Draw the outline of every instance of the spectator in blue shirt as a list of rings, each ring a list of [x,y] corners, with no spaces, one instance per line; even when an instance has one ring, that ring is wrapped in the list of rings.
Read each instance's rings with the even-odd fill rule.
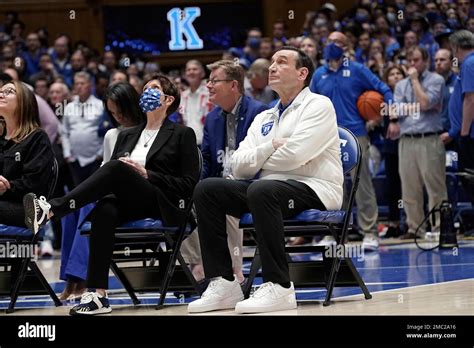
[[[21,56],[25,60],[26,66],[26,73],[28,78],[32,75],[40,71],[39,65],[39,61],[42,53],[45,53],[44,49],[41,48],[40,40],[37,33],[32,32],[27,35],[26,44],[27,50],[23,52]]]
[[[332,32],[328,38],[328,44],[324,50],[324,56],[327,62],[324,66],[317,69],[313,76],[311,84],[311,91],[324,95],[330,98],[335,107],[338,125],[346,127],[357,136],[363,151],[359,188],[356,195],[358,229],[365,233],[363,247],[368,250],[378,250],[377,227],[378,211],[375,193],[372,183],[369,167],[369,141],[365,123],[357,110],[357,100],[362,93],[369,90],[375,90],[383,95],[385,102],[390,103],[393,98],[390,88],[373,74],[368,68],[359,63],[351,61],[344,55],[344,51],[347,46],[347,37],[339,32]]]
[[[457,86],[458,90],[453,93],[453,106],[455,113],[453,116],[461,120],[459,135],[459,165],[461,170],[474,170],[474,129],[473,125],[474,113],[474,34],[467,30],[461,30],[450,35],[450,42],[455,56],[461,64],[461,69],[460,80]],[[470,193],[472,202],[474,202],[474,184],[465,181],[464,184]],[[461,118],[459,116],[461,110]]]
[[[441,119],[444,131],[448,131],[450,129],[450,125],[448,113],[448,107],[450,98],[454,90],[454,86],[456,82],[456,73],[455,75],[451,68],[452,60],[452,54],[449,50],[445,49],[439,49],[435,56],[435,71],[444,78],[445,82],[443,90],[443,103],[441,115]]]

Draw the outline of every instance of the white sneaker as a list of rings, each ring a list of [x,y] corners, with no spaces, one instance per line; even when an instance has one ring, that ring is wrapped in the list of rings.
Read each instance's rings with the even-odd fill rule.
[[[362,242],[362,247],[364,251],[377,251],[379,247],[379,241],[377,237],[372,234],[369,233],[365,235]]]
[[[297,307],[295,292],[293,283],[291,281],[291,287],[287,289],[278,284],[270,282],[266,282],[259,287],[248,299],[238,302],[235,308],[235,313],[257,313],[296,309]]]
[[[424,235],[424,239],[427,241],[432,242],[439,242],[440,232],[426,232]]]
[[[40,243],[40,256],[43,257],[49,257],[53,256],[53,252],[54,252],[52,244],[53,243],[49,240],[45,240]]]
[[[45,225],[48,221],[48,215],[52,206],[47,202],[45,197],[43,195],[38,199],[34,193],[29,193],[24,196],[23,200],[23,204],[25,212],[25,223],[30,230],[34,232],[34,234],[38,233],[41,227]]]
[[[234,307],[238,302],[244,299],[244,296],[239,282],[235,279],[233,281],[229,281],[221,277],[218,277],[211,280],[207,288],[198,300],[191,302],[188,306],[188,313],[196,313],[235,308]]]
[[[324,238],[319,241],[316,245],[318,246],[322,246],[329,247],[337,244],[335,238],[331,235],[325,235]]]

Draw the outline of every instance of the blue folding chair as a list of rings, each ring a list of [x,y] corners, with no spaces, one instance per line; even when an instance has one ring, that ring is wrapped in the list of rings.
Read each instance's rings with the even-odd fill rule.
[[[141,304],[135,293],[160,290],[160,297],[156,309],[163,308],[165,297],[168,290],[195,290],[200,296],[202,291],[188,267],[180,251],[183,240],[194,230],[196,226],[192,210],[193,202],[192,197],[187,203],[185,209],[186,219],[178,226],[164,226],[162,220],[149,218],[128,222],[116,228],[115,236],[114,253],[111,263],[111,270],[123,286],[135,305]],[[81,227],[81,235],[90,235],[91,223],[86,221]],[[127,263],[141,261],[143,266],[119,267],[117,263]],[[177,260],[184,274],[174,276]],[[199,161],[199,178],[202,171],[202,155],[198,147]],[[163,247],[163,242],[166,246],[166,251]],[[158,262],[158,266],[154,265]]]
[[[349,174],[352,170],[356,170],[349,196],[342,210],[321,211],[316,209],[306,210],[289,219],[284,220],[285,237],[300,236],[312,236],[330,233],[336,240],[336,248],[343,248],[342,257],[338,256],[342,253],[336,253],[330,257],[325,255],[326,247],[322,246],[285,246],[289,262],[290,276],[296,287],[326,287],[327,291],[323,306],[329,306],[334,286],[359,286],[368,300],[372,297],[365,284],[347,253],[345,248],[348,232],[352,227],[352,209],[359,182],[361,159],[362,155],[360,145],[355,135],[345,127],[338,127],[339,136],[341,143],[341,156],[344,175]],[[245,292],[245,297],[249,296],[254,279],[258,274],[261,264],[259,253],[257,245],[251,267]],[[323,252],[323,261],[307,261],[293,262],[289,253],[313,253],[316,252]],[[256,239],[255,231],[251,214],[247,213],[240,218],[240,228],[249,233]]]
[[[32,231],[25,227],[11,226],[0,224],[0,243],[6,245],[15,246],[15,249],[19,251],[17,257],[0,259],[0,265],[4,270],[0,272],[0,295],[7,294],[10,296],[10,302],[6,312],[10,313],[14,312],[14,308],[20,291],[25,294],[34,294],[42,291],[41,286],[48,293],[54,302],[55,306],[63,305],[54,292],[31,255],[23,255],[24,251],[33,250],[37,246],[45,231],[42,228],[35,236]],[[52,170],[53,174],[51,182],[49,186],[47,199],[51,198],[54,192],[58,178],[58,162],[54,159]],[[37,284],[39,279],[40,284]],[[31,270],[29,273],[28,268]]]

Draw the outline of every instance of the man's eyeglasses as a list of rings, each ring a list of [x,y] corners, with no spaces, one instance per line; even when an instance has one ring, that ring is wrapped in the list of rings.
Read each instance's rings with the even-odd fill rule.
[[[14,94],[17,92],[14,89],[10,88],[5,90],[0,90],[0,96],[5,97],[7,97],[12,94]]]
[[[217,83],[222,81],[229,82],[234,80],[232,79],[211,79],[213,80],[208,80],[208,83],[213,86]]]

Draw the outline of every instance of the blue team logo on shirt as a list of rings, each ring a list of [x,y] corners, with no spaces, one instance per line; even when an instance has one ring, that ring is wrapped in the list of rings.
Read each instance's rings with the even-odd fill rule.
[[[271,130],[273,126],[274,122],[273,120],[262,125],[261,132],[263,136],[266,136]]]

